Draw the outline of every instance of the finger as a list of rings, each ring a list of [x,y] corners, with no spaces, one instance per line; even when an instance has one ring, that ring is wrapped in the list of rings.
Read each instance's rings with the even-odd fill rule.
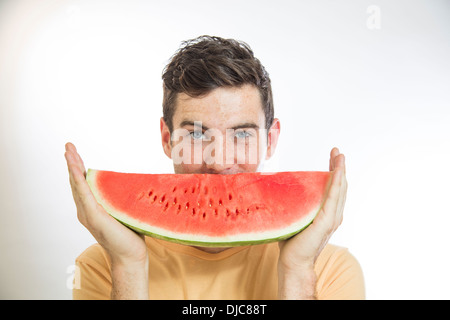
[[[339,199],[337,206],[336,219],[336,223],[335,228],[339,227],[343,220],[343,216],[344,208],[346,200],[347,188],[348,188],[347,181],[346,177],[344,172],[342,176],[341,183]]]
[[[337,206],[336,217],[336,221],[335,228],[336,228],[342,223],[343,217],[343,213],[346,200],[347,188],[346,170],[345,165],[345,157],[342,153],[337,157],[336,162],[336,167],[343,172],[342,173],[340,185],[340,193],[338,202]]]
[[[69,178],[71,186],[74,196],[78,196],[76,197],[77,199],[79,194],[84,193],[83,190],[84,177],[78,166],[76,165],[76,161],[74,158],[73,154],[67,152],[65,155],[67,162],[68,169],[69,173]]]
[[[76,148],[74,144],[70,142],[67,142],[65,145],[65,150],[68,151],[75,151],[75,152],[77,151]]]
[[[67,143],[65,147],[66,147],[66,154],[68,154],[70,156],[71,162],[72,163],[75,165],[79,166],[79,160],[77,156],[77,151],[75,147],[72,143]]]
[[[75,154],[75,158],[76,157],[79,168],[81,171],[84,177],[86,177],[86,170],[84,164],[84,163],[81,157],[78,153],[77,151]]]
[[[78,166],[82,172],[85,177],[86,175],[86,170],[84,164],[84,163],[81,157],[78,153],[76,148],[75,145],[69,142],[67,143],[66,144],[66,152],[70,152],[74,157]]]
[[[66,151],[65,156],[66,159],[69,172],[69,175],[72,180],[71,181],[75,183],[79,183],[82,180],[84,180],[84,176],[82,174],[82,170],[79,164],[79,161],[74,153],[69,150],[70,151]]]
[[[335,157],[334,164],[334,169],[339,168],[343,169],[344,174],[345,172],[345,158],[344,154],[339,154]]]
[[[342,174],[342,170],[338,168],[333,173],[332,181],[326,198],[322,209],[319,214],[321,220],[325,222],[324,228],[331,229],[335,226],[334,225],[336,212],[338,205],[340,193],[341,180]]]
[[[86,177],[86,171],[83,160],[81,158],[77,152],[77,155],[79,159],[81,165],[81,169],[84,177]]]
[[[327,235],[330,236],[337,228],[341,224],[343,215],[343,207],[345,202],[346,192],[345,165],[345,158],[343,154],[339,154],[339,150],[337,148],[333,148],[330,155],[330,166],[333,170],[333,175],[330,187],[328,191],[327,197],[319,214],[319,220],[322,221],[322,225]]]
[[[332,181],[324,207],[326,209],[335,209],[337,205],[339,198],[340,190],[342,175],[342,170],[339,168],[335,168],[333,176]],[[335,210],[333,210],[326,210],[331,212]]]
[[[331,150],[330,155],[329,166],[329,170],[332,171],[335,169],[335,159],[340,153],[338,148],[336,147],[335,147]]]
[[[67,162],[69,173],[69,177],[73,195],[75,201],[77,205],[81,205],[85,206],[92,207],[96,205],[96,201],[92,194],[92,193],[83,173],[78,164],[78,160],[73,153],[67,151],[65,155]]]

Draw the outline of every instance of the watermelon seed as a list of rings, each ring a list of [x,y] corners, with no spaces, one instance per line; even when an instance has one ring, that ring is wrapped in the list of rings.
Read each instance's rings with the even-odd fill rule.
[[[228,197],[230,201],[231,199],[232,201],[232,195],[230,193]]]
[[[177,198],[175,197],[173,201],[173,205],[176,205],[177,203]]]
[[[185,207],[186,209],[186,211],[189,207],[189,202],[187,202]]]
[[[209,194],[208,193],[208,189],[209,188],[205,187],[204,192],[205,195]]]
[[[196,211],[194,207],[192,210],[192,215],[195,215],[196,213]]]
[[[163,195],[159,202],[161,203],[165,201],[165,195]]]
[[[175,186],[172,191],[173,192],[175,192],[177,188],[176,186]]]
[[[226,209],[226,215],[229,216],[230,214],[230,213],[229,209]]]
[[[222,200],[220,198],[219,200],[219,205],[222,206],[223,204]]]
[[[151,203],[154,203],[156,201],[157,197],[157,196],[156,194],[153,198],[153,202]]]
[[[206,217],[206,213],[204,211],[202,217],[204,220]]]
[[[192,189],[192,193],[195,193],[196,187],[195,189],[195,185]]]
[[[186,189],[185,188],[184,193],[187,193],[188,189]]]
[[[250,212],[250,208],[249,209],[248,207],[246,211],[248,215]]]
[[[217,207],[214,211],[216,216],[218,216],[218,210]]]
[[[154,191],[150,191],[148,195],[150,198],[152,196],[153,192]]]
[[[169,203],[167,202],[164,208],[164,211],[166,211],[169,205]]]
[[[209,201],[209,207],[212,207],[212,204],[213,202],[211,198]]]
[[[178,214],[181,210],[181,205],[178,205],[178,209],[177,212]]]
[[[239,213],[239,209],[237,207],[235,211],[236,215],[240,214]]]

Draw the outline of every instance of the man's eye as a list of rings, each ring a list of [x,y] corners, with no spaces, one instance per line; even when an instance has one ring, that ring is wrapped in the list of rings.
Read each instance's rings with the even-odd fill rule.
[[[196,140],[203,139],[204,137],[203,133],[200,131],[192,131],[194,132],[190,132],[191,137]]]
[[[246,131],[239,131],[235,133],[235,137],[240,139],[250,137],[251,135]]]

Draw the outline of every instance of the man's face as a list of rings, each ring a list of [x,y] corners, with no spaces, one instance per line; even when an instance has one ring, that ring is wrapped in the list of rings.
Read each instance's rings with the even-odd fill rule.
[[[276,144],[279,131],[279,121],[275,119],[269,132],[265,129],[265,117],[259,92],[257,88],[251,85],[245,85],[241,87],[223,87],[215,89],[205,96],[200,98],[192,98],[185,94],[178,94],[176,110],[173,116],[173,133],[171,134],[163,119],[161,119],[161,131],[163,147],[166,154],[173,160],[175,173],[205,173],[232,174],[242,172],[256,172],[261,170],[263,162],[273,154]]]

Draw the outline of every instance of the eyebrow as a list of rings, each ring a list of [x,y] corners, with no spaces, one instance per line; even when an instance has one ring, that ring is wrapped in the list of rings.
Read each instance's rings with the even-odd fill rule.
[[[237,130],[235,129],[252,128],[258,130],[259,128],[259,126],[254,123],[248,122],[240,124],[234,126],[230,129]],[[198,127],[194,121],[188,120],[184,120],[180,123],[180,127],[189,126],[194,126]],[[202,124],[201,128],[206,131],[206,130],[210,129],[208,127]]]

